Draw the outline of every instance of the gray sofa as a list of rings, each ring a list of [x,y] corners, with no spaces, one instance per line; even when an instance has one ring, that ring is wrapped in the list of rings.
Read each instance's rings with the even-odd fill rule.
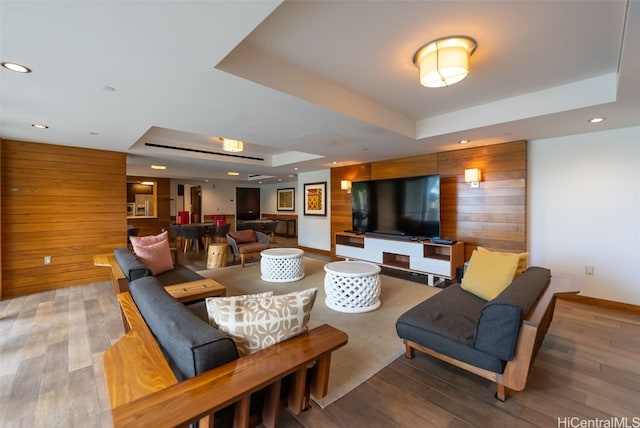
[[[129,248],[116,248],[114,251],[114,257],[129,284],[133,281],[143,277],[152,276],[151,271],[137,258]],[[182,265],[175,264],[173,269],[155,276],[161,285],[165,286],[204,279],[202,276]]]
[[[177,379],[182,380],[193,377],[208,370],[238,358],[238,354],[233,340],[213,327],[209,325],[205,304],[202,301],[188,305],[179,302],[168,293],[157,277],[145,276],[130,282],[130,293],[135,303],[162,350]]]
[[[523,374],[525,383],[529,367],[542,341],[552,317],[555,294],[549,299],[541,299],[550,284],[551,275],[549,270],[541,267],[530,267],[513,281],[504,291],[491,301],[486,301],[462,289],[460,284],[453,284],[400,316],[396,323],[397,334],[406,344],[408,357],[413,359],[413,350],[417,349],[483,376],[496,382],[498,386],[497,397],[504,401],[507,387],[519,390],[525,386],[520,379],[517,383],[511,382],[511,367],[506,377],[506,369],[510,362],[518,363],[517,374],[521,378]],[[543,319],[529,322],[526,318],[536,304],[548,305],[542,309]],[[532,343],[518,343],[524,340],[521,336],[523,325],[535,327],[534,337],[530,339]],[[528,360],[527,367],[519,367]]]
[[[257,425],[276,426],[279,411],[287,407],[296,415],[308,406],[311,393],[320,398],[327,394],[331,352],[347,343],[346,334],[326,324],[250,355],[240,357],[232,339],[209,324],[205,303],[201,301],[185,305],[172,297],[157,277],[146,275],[129,282],[130,291],[118,295],[126,335],[107,350],[104,357],[105,372],[115,426],[186,426],[200,419],[200,426],[253,426]]]
[[[140,313],[178,381],[186,380],[238,359],[239,355],[232,339],[209,324],[206,307],[203,301],[185,305],[170,296],[157,277],[144,276],[130,282],[130,293]],[[234,415],[233,405],[216,412],[214,418],[214,427],[229,427],[233,425]],[[250,402],[250,413],[253,414],[259,411],[264,401],[264,391],[258,391],[252,395]],[[282,380],[282,391],[280,399],[283,399],[288,391],[289,377]]]

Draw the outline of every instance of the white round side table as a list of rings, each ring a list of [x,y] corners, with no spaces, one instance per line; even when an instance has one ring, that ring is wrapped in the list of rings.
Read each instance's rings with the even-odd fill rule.
[[[324,286],[326,295],[325,303],[330,309],[341,312],[356,313],[369,312],[377,309],[381,304],[379,299],[380,293],[380,281],[379,277],[380,267],[372,263],[356,261],[341,261],[329,263],[324,266],[325,274]]]
[[[261,279],[270,282],[290,282],[300,280],[305,276],[303,259],[304,251],[296,248],[273,248],[261,251]]]

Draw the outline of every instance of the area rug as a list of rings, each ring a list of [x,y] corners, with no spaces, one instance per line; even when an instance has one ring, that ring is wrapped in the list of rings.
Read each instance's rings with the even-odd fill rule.
[[[305,277],[300,281],[286,283],[273,283],[260,280],[260,263],[248,264],[243,268],[238,265],[222,268],[200,271],[201,275],[216,280],[227,288],[227,295],[251,294],[264,291],[271,290],[276,294],[282,294],[314,287],[319,290],[311,315],[309,328],[324,324],[329,324],[347,333],[349,337],[348,344],[332,354],[328,396],[320,399],[312,397],[319,406],[324,408],[360,385],[398,357],[404,353],[404,347],[395,330],[395,323],[398,317],[407,310],[437,293],[438,289],[381,274],[381,307],[375,311],[359,314],[348,314],[334,311],[326,307],[325,301],[323,261],[306,257],[304,258]]]

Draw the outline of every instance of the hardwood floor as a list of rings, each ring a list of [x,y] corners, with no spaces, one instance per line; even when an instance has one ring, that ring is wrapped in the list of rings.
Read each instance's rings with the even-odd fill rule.
[[[315,405],[297,418],[283,411],[280,421],[282,427],[437,427],[535,426],[546,427],[571,426],[559,424],[558,419],[575,417],[581,420],[598,420],[627,417],[628,427],[640,425],[640,315],[573,302],[559,301],[553,322],[533,368],[526,390],[521,392],[510,391],[505,403],[493,399],[494,386],[485,380],[418,353],[414,360],[399,358],[349,394],[322,410]],[[102,352],[123,334],[118,307],[109,282],[103,282],[0,301],[0,427],[71,427],[112,427],[102,369]],[[194,269],[204,269],[206,255],[186,254],[180,260]],[[294,244],[278,237],[279,244],[285,246]]]

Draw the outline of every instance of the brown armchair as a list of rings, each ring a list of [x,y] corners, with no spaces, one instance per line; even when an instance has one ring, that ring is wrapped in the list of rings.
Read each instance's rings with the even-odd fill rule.
[[[252,228],[238,231],[231,232],[226,235],[228,243],[234,256],[234,263],[237,256],[240,256],[241,266],[244,267],[245,259],[249,257],[259,256],[262,251],[269,248],[270,237],[263,233],[254,231]]]

